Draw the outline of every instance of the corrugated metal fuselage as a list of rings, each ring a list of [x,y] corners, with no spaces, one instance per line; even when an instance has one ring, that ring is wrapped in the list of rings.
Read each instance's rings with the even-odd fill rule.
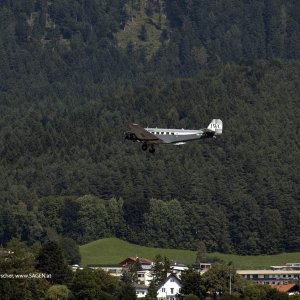
[[[202,130],[195,130],[175,129],[153,128],[145,128],[145,130],[157,137],[157,140],[149,140],[149,143],[154,144],[173,144],[185,142],[189,141],[198,140],[203,138],[208,137],[204,131]]]

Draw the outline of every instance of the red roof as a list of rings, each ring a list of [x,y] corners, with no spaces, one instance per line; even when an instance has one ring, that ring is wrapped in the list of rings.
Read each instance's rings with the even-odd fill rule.
[[[289,283],[291,284],[272,284],[271,287],[276,289],[280,292],[285,293],[287,293],[297,285],[295,284]]]
[[[139,260],[142,265],[151,265],[152,263],[152,261],[145,258],[131,257],[128,258],[123,261],[119,263],[121,264],[119,265],[125,266],[129,264],[131,264],[138,260]]]

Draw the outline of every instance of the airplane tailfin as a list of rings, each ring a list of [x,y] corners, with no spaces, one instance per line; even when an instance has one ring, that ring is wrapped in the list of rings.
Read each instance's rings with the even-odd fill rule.
[[[215,135],[220,135],[222,134],[223,124],[222,120],[218,119],[213,119],[209,125],[208,124],[208,129],[214,131],[215,133]]]

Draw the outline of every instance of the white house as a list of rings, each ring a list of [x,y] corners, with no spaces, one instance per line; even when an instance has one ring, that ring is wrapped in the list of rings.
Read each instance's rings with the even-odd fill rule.
[[[140,284],[134,284],[135,290],[136,290],[136,294],[137,298],[142,298],[146,296],[148,292],[148,286]]]
[[[160,300],[174,300],[178,299],[177,294],[179,294],[181,289],[183,286],[180,281],[175,275],[171,274],[159,285],[157,292],[157,299]]]
[[[188,268],[187,266],[183,264],[179,264],[175,262],[170,265],[170,268],[173,274],[175,274],[179,279],[181,278],[181,274],[189,269]]]
[[[148,286],[149,286],[152,280],[153,280],[153,276],[151,271],[149,270],[140,270],[142,271],[137,271],[138,282],[136,283],[141,284]]]

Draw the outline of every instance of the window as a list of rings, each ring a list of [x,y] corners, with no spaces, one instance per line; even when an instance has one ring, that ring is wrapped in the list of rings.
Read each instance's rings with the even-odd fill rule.
[[[174,282],[174,279],[169,280],[172,282]]]
[[[174,288],[170,288],[171,294],[175,293],[174,292]]]
[[[162,292],[165,292],[165,288],[162,288]]]

